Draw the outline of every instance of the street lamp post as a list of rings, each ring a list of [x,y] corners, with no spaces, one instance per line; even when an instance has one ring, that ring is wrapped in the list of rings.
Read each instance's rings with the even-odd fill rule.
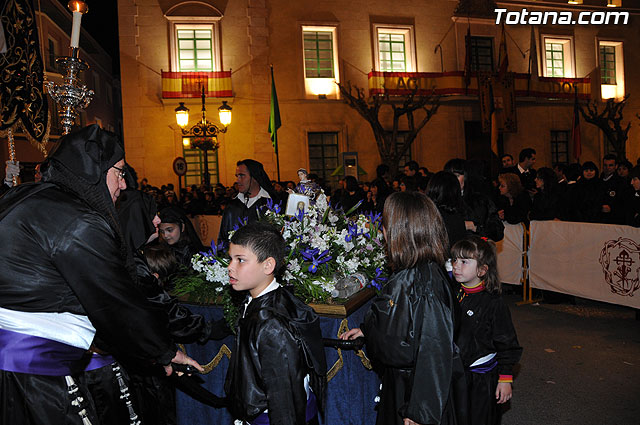
[[[202,117],[200,121],[187,130],[186,128],[189,120],[188,109],[183,102],[179,102],[179,106],[175,109],[176,115],[176,120],[182,131],[183,135],[191,137],[191,147],[201,149],[204,153],[204,182],[207,189],[210,189],[210,176],[208,164],[208,151],[212,150],[214,151],[218,149],[219,145],[217,138],[218,133],[225,133],[231,121],[231,113],[232,109],[227,103],[227,101],[222,101],[222,105],[218,108],[220,121],[223,128],[217,126],[206,119],[205,96],[205,90],[203,85],[201,98],[202,100]]]

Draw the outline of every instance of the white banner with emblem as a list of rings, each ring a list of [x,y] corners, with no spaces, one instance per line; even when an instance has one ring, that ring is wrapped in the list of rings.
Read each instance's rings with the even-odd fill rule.
[[[196,215],[191,218],[192,222],[196,231],[200,237],[202,244],[208,247],[211,243],[211,241],[217,241],[219,231],[222,217],[221,215]]]
[[[524,226],[521,224],[512,225],[504,222],[504,238],[500,241],[496,243],[497,253],[497,260],[498,270],[501,282],[518,285],[522,285],[523,269],[522,260],[524,250]]]
[[[553,221],[532,221],[530,229],[529,264],[529,274],[531,286],[600,301],[640,308],[640,229],[627,226]]]

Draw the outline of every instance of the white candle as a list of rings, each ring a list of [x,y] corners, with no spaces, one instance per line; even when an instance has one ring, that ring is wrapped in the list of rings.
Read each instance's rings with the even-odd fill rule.
[[[70,48],[79,48],[80,29],[82,16],[82,13],[74,11],[73,14],[73,19]]]

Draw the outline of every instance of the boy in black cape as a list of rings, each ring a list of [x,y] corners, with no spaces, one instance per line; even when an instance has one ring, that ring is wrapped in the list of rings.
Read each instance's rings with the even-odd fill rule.
[[[228,269],[231,287],[237,291],[248,291],[247,303],[240,309],[243,313],[237,328],[237,336],[225,383],[231,413],[244,424],[299,425],[316,422],[318,411],[322,412],[326,382],[326,363],[319,320],[314,311],[278,284],[274,276],[284,263],[285,243],[280,233],[271,225],[255,222],[241,228],[232,236],[229,251],[231,259]]]

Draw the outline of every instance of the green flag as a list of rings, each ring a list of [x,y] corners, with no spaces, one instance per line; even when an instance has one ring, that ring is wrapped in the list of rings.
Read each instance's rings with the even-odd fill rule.
[[[275,84],[273,76],[273,67],[271,67],[271,85],[270,108],[270,118],[269,123],[268,130],[271,136],[272,144],[276,154],[278,153],[277,131],[281,126],[281,122],[279,109],[276,90]]]

